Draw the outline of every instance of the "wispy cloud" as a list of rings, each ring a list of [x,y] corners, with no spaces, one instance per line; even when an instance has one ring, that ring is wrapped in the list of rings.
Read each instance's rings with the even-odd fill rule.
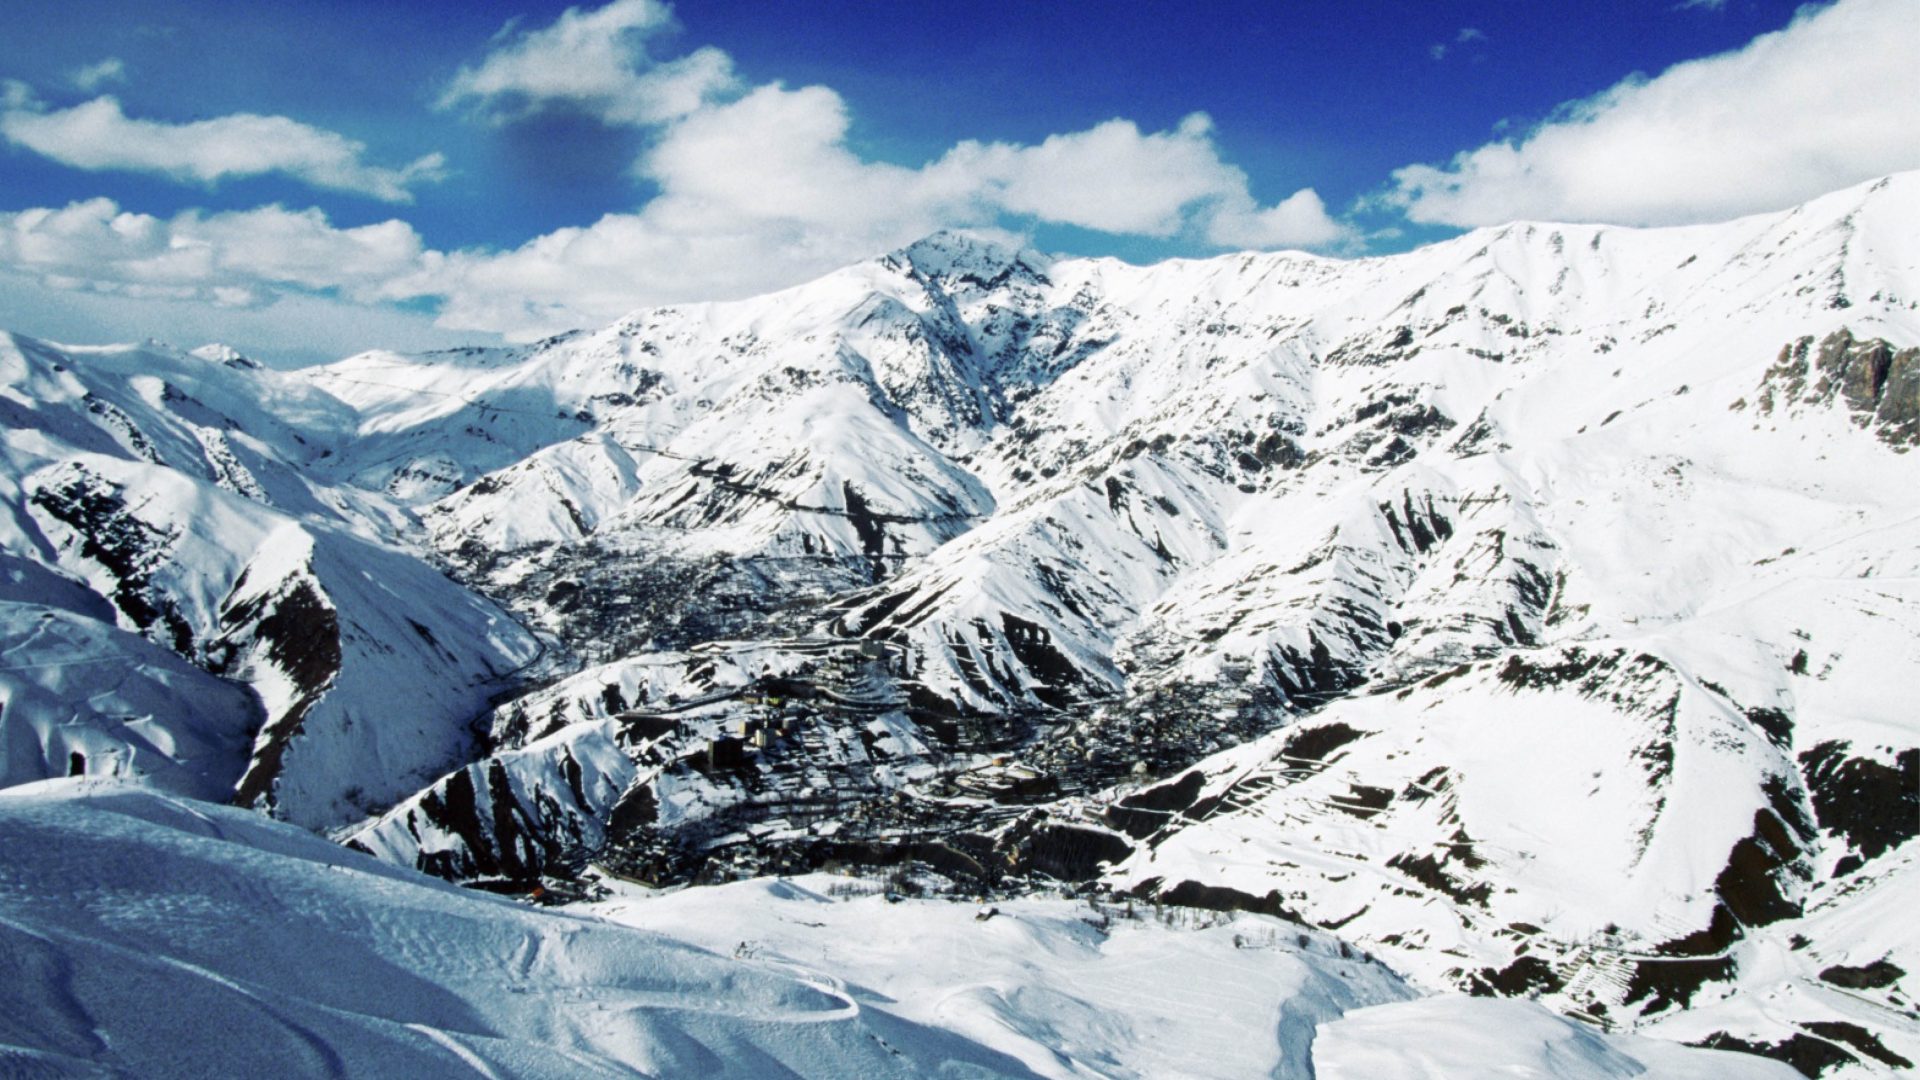
[[[438,179],[444,174],[444,159],[436,152],[397,169],[365,163],[363,143],[285,117],[242,113],[179,124],[128,117],[117,97],[107,95],[64,109],[48,108],[19,83],[9,86],[0,115],[0,138],[59,162],[83,170],[120,170],[153,173],[182,181],[212,184],[223,179],[279,173],[321,188],[357,193],[390,202],[411,202],[410,186]]]
[[[1451,50],[1456,47],[1487,40],[1487,35],[1477,28],[1467,27],[1458,31],[1451,43],[1436,43],[1428,47],[1429,55],[1436,61],[1444,60]]]
[[[68,80],[74,86],[83,92],[92,92],[109,83],[126,82],[125,63],[117,57],[109,57],[92,64],[82,66],[69,73]]]
[[[1446,166],[1414,165],[1397,170],[1384,201],[1417,222],[1466,226],[1501,223],[1521,218],[1658,224],[1713,220],[1784,206],[1881,174],[1920,167],[1920,125],[1914,124],[1913,103],[1920,100],[1920,69],[1911,59],[1920,48],[1920,27],[1911,0],[1843,0],[1824,8],[1805,8],[1786,29],[1757,38],[1739,50],[1676,65],[1654,78],[1633,77],[1591,98],[1571,103],[1523,136],[1459,153]]]

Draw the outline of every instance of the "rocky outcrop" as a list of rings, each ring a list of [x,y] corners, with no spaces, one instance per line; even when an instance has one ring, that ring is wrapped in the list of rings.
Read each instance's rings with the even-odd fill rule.
[[[1844,328],[1817,342],[1809,335],[1783,347],[1774,365],[1766,372],[1755,404],[1762,416],[1800,406],[1822,406],[1843,403],[1856,426],[1872,429],[1884,442],[1903,451],[1920,442],[1920,348],[1898,349],[1884,339],[1859,340]]]

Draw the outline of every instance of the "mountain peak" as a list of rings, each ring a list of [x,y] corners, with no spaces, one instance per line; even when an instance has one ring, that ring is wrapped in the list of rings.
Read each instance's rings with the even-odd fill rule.
[[[929,277],[946,281],[975,281],[983,284],[1000,282],[1015,276],[1037,281],[1045,279],[1052,260],[1037,252],[1019,245],[1004,233],[967,230],[943,229],[889,254],[885,260],[910,266]]]
[[[261,366],[258,362],[244,355],[232,347],[223,343],[209,343],[189,351],[189,355],[204,360],[238,368],[257,369]]]

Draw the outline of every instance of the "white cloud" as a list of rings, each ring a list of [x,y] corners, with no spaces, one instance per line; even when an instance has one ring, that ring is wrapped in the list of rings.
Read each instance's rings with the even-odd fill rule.
[[[1416,222],[1469,226],[1529,218],[1657,225],[1712,220],[1786,206],[1885,173],[1920,167],[1920,124],[1913,119],[1920,96],[1920,23],[1911,0],[1841,0],[1825,8],[1803,8],[1791,25],[1732,52],[1676,65],[1656,77],[1629,79],[1591,98],[1570,104],[1518,141],[1501,141],[1459,154],[1446,166],[1413,165],[1396,171],[1386,200]]]
[[[829,89],[817,86],[791,90],[768,84],[733,102],[702,109],[662,131],[656,146],[637,164],[636,172],[659,185],[661,193],[649,207],[653,220],[673,230],[724,232],[751,224],[784,220],[846,231],[887,234],[900,222],[932,225],[942,204],[964,204],[972,186],[964,177],[862,160],[844,144],[850,121],[841,97]]]
[[[0,116],[0,137],[68,166],[88,170],[124,170],[157,173],[180,181],[210,183],[226,178],[280,173],[321,188],[359,193],[389,202],[411,202],[411,184],[438,179],[444,172],[444,159],[436,152],[398,169],[365,164],[363,143],[283,117],[242,113],[179,124],[129,118],[115,96],[102,96],[67,109],[48,109],[18,84],[10,84]]]
[[[1208,223],[1207,236],[1212,243],[1227,247],[1252,248],[1301,247],[1315,248],[1326,247],[1353,240],[1353,230],[1329,217],[1323,201],[1312,188],[1299,191],[1270,208],[1258,209],[1251,199],[1226,198]]]
[[[1222,160],[1208,118],[1196,113],[1168,132],[1147,132],[1121,118],[1029,145],[965,141],[931,162],[910,166],[862,158],[847,143],[850,120],[844,99],[827,87],[744,86],[725,53],[709,48],[667,61],[650,54],[648,45],[674,26],[671,9],[657,0],[615,0],[597,9],[570,8],[549,26],[527,30],[509,24],[479,63],[459,70],[441,98],[442,106],[471,104],[493,122],[510,123],[556,104],[650,132],[650,146],[633,171],[659,193],[634,212],[608,214],[590,226],[562,229],[505,252],[461,252],[427,258],[421,272],[394,286],[411,295],[443,297],[447,325],[494,329],[520,338],[619,316],[641,304],[742,295],[787,284],[908,242],[941,227],[1060,224],[1122,234],[1167,238],[1182,235],[1220,246],[1324,245],[1347,237],[1312,191],[1302,191],[1273,207],[1257,206],[1244,173]]]
[[[319,210],[290,211],[277,206],[213,214],[190,210],[169,219],[122,211],[111,199],[97,198],[63,206],[0,214],[0,267],[55,288],[139,298],[195,301],[225,307],[254,307],[270,303],[286,291],[335,291],[348,299],[369,303],[388,297],[387,283],[417,269],[423,257],[421,240],[411,227],[396,220],[350,229],[336,229]]]
[[[1186,223],[1182,211],[1198,201],[1245,195],[1246,175],[1221,160],[1211,137],[1211,121],[1203,114],[1192,114],[1173,131],[1143,134],[1131,120],[1110,120],[1085,131],[1051,136],[1036,146],[961,144],[938,167],[964,171],[986,190],[982,193],[1005,211],[1111,233],[1171,237]]]
[[[1321,246],[1347,238],[1310,189],[1264,209],[1251,197],[1245,173],[1221,160],[1207,117],[1195,114],[1170,131],[1143,133],[1130,121],[1115,120],[1029,145],[965,142],[918,168],[864,159],[847,147],[849,120],[843,99],[827,88],[766,85],[729,102],[704,106],[660,130],[655,146],[635,167],[660,193],[636,212],[609,214],[587,227],[561,229],[506,252],[460,252],[426,258],[420,272],[392,285],[395,294],[443,298],[442,323],[449,327],[496,330],[519,340],[618,317],[645,304],[737,297],[784,286],[917,239],[939,228],[1056,223],[1122,234],[1166,237],[1184,234],[1217,246]]]
[[[473,103],[489,119],[507,124],[555,103],[648,131],[648,148],[632,171],[657,192],[640,207],[534,238],[510,250],[427,251],[412,228],[399,221],[338,230],[319,212],[267,207],[242,213],[185,213],[168,220],[124,212],[106,199],[0,216],[0,266],[31,275],[45,287],[240,306],[319,296],[363,303],[414,302],[435,305],[442,328],[498,332],[518,341],[607,321],[644,305],[744,296],[793,284],[950,227],[1023,231],[1050,224],[1223,247],[1326,246],[1351,238],[1310,188],[1265,207],[1252,195],[1246,174],[1223,159],[1209,118],[1197,113],[1161,132],[1119,118],[1029,144],[966,141],[917,166],[871,160],[850,147],[846,102],[829,87],[738,86],[726,54],[706,48],[666,62],[647,55],[646,43],[672,23],[670,10],[654,0],[617,0],[597,10],[569,9],[549,26],[528,31],[509,25],[480,62],[457,73],[442,103]],[[239,153],[286,153],[304,137],[319,137],[337,168],[365,174],[358,145],[277,117],[232,117],[174,128],[127,120],[112,97],[53,114],[27,97],[0,115],[0,133],[87,168],[140,160],[148,167],[202,180],[270,166]],[[243,120],[282,128],[250,131],[242,147],[223,146]],[[185,129],[197,130],[197,152],[189,156],[176,145]],[[394,175],[386,190],[403,195],[406,176]]]
[[[684,116],[738,85],[728,56],[718,49],[704,48],[672,61],[656,62],[646,50],[648,39],[674,26],[670,7],[656,0],[618,0],[590,12],[569,7],[549,28],[517,33],[511,24],[496,38],[497,46],[476,66],[461,68],[441,97],[442,108],[472,102],[497,121],[506,121],[548,105],[562,103],[620,125],[654,125]]]
[[[125,81],[125,64],[120,58],[108,57],[96,63],[80,67],[69,74],[69,81],[77,88],[86,92],[91,92],[108,83]]]

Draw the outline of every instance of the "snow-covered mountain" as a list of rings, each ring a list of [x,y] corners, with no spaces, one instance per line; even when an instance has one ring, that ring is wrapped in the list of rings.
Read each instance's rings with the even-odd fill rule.
[[[48,701],[44,718],[7,695],[6,776],[14,780],[74,772],[188,776],[171,789],[200,794],[221,790],[310,827],[339,825],[388,804],[470,754],[469,720],[513,670],[535,658],[535,642],[503,612],[422,562],[404,540],[411,518],[385,497],[315,479],[352,438],[357,418],[350,408],[301,378],[263,369],[231,353],[181,354],[158,346],[71,350],[13,335],[0,335],[0,502],[7,585],[0,597],[0,625],[10,640],[58,651],[58,657],[0,675],[53,692],[54,670],[70,689]],[[157,685],[128,693],[141,700],[165,687],[185,709],[142,700],[107,703],[90,693],[115,668],[145,675]],[[82,738],[62,714],[79,700],[99,716]],[[203,672],[252,688],[253,708],[228,703],[233,694]],[[86,616],[99,625],[51,634],[74,621],[48,607]],[[192,662],[201,673],[159,661],[154,645]]]
[[[1366,948],[1422,987],[1537,998],[1560,1012],[1691,1042],[1762,1050],[1812,1072],[1868,1075],[1920,1061],[1920,1029],[1904,979],[1920,947],[1887,913],[1918,890],[1910,841],[1920,832],[1920,730],[1908,701],[1920,665],[1920,174],[1902,174],[1777,213],[1719,225],[1650,230],[1522,223],[1375,260],[1254,253],[1149,266],[1045,257],[952,233],[754,300],[662,308],[525,348],[356,357],[298,373],[265,372],[228,350],[73,350],[13,337],[5,349],[4,628],[49,657],[3,684],[7,778],[131,770],[192,794],[227,792],[307,826],[354,825],[352,845],[447,878],[509,888],[577,874],[589,861],[656,884],[848,865],[909,865],[959,891],[1010,894],[1044,881],[1160,902],[1292,916]],[[128,657],[118,695],[54,717],[77,683],[54,657]],[[181,716],[178,700],[229,703]]]

